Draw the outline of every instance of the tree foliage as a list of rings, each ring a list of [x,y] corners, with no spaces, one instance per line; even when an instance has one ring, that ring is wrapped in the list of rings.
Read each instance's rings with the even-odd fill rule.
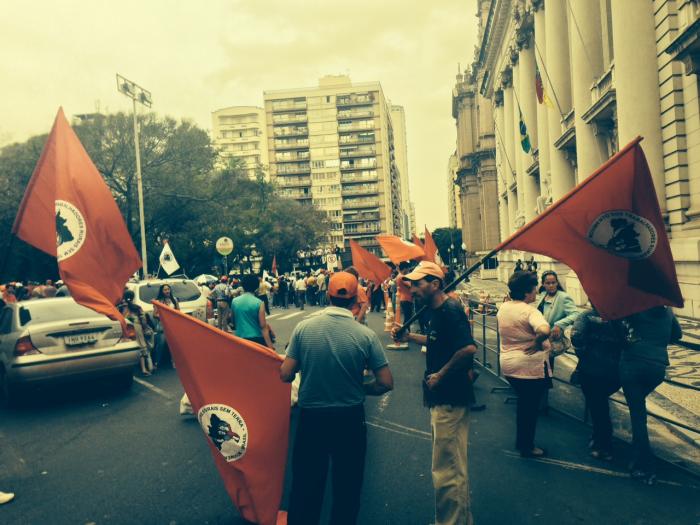
[[[452,259],[456,258],[461,261],[461,256],[462,252],[461,248],[462,240],[462,233],[460,229],[456,228],[436,228],[431,234],[443,261],[448,264],[452,264],[452,260],[450,259],[450,255],[452,252]],[[449,251],[452,245],[454,247],[453,252]]]
[[[156,271],[163,240],[168,240],[179,262],[188,275],[211,272],[220,259],[214,250],[217,237],[228,236],[234,240],[234,252],[230,258],[249,257],[254,250],[264,257],[263,266],[268,268],[274,254],[280,266],[288,266],[298,250],[316,246],[327,232],[326,216],[313,208],[279,196],[274,185],[265,179],[260,169],[255,180],[249,179],[240,161],[224,162],[205,131],[188,121],[148,114],[139,117],[145,220],[150,273]],[[76,126],[76,133],[112,192],[136,246],[140,250],[140,230],[132,115],[120,113],[97,116]],[[8,257],[0,280],[54,278],[57,272],[55,260],[17,240],[11,243],[10,231],[20,201],[46,139],[44,135],[31,138],[24,143],[11,145],[0,150],[0,188],[7,197],[0,205],[0,248]]]

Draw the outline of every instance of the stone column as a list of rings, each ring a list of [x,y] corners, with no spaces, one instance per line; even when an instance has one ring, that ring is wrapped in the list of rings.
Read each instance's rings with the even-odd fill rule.
[[[515,177],[515,151],[513,122],[514,106],[513,87],[508,87],[504,92],[504,130],[503,130],[505,145],[505,164],[508,175],[505,180],[507,187],[508,203],[508,214],[509,222],[507,236],[516,231],[517,199],[516,192],[511,190],[516,180]]]
[[[617,116],[619,144],[622,148],[640,134],[644,139],[641,143],[649,166],[662,212],[666,211],[665,185],[660,114],[660,96],[654,14],[652,2],[633,0],[613,0],[611,4],[615,69],[614,74],[617,97]]]
[[[502,142],[504,123],[503,92],[500,92],[500,104],[496,100],[496,105],[494,110],[496,130],[496,162],[498,173],[497,172],[499,219],[499,225],[500,241],[504,240],[508,236],[509,228],[508,205],[506,196],[507,194],[507,186],[505,182],[507,179],[507,163],[504,157],[504,145]]]
[[[537,104],[537,141],[539,164],[540,188],[540,194],[546,198],[550,190],[550,145],[548,123],[548,111],[553,111],[544,104]],[[534,14],[535,34],[535,55],[542,80],[545,85],[546,80],[542,66],[542,61],[538,55],[537,51],[543,54],[542,59],[546,61],[546,46],[545,17],[543,8],[539,8]]]
[[[688,182],[690,206],[686,212],[686,216],[694,227],[700,228],[700,109],[699,105],[700,97],[700,90],[698,84],[698,78],[695,74],[684,77],[683,88],[685,123],[687,137],[688,149],[687,153],[689,178]]]
[[[541,72],[545,89],[556,108],[548,109],[550,152],[551,190],[553,200],[557,200],[569,191],[574,185],[575,180],[573,168],[562,151],[555,148],[554,144],[561,135],[563,131],[560,111],[565,115],[571,108],[569,60],[569,49],[566,6],[566,0],[547,2],[545,7],[546,59]]]
[[[606,149],[602,140],[595,134],[592,126],[585,123],[581,117],[591,104],[591,84],[602,75],[604,69],[602,50],[602,32],[600,12],[600,4],[589,0],[569,0],[571,8],[569,15],[569,37],[572,58],[571,65],[573,104],[576,109],[575,116],[578,182],[588,177],[607,159]]]
[[[526,153],[520,148],[523,164],[523,178],[519,190],[524,196],[524,206],[525,220],[530,221],[535,217],[539,192],[539,188],[536,179],[532,176],[527,174],[527,169],[534,161],[533,151],[537,147],[538,141],[537,116],[537,101],[535,87],[535,59],[534,44],[528,39],[520,53],[520,88],[519,93],[523,118],[528,131],[532,149],[530,153]]]

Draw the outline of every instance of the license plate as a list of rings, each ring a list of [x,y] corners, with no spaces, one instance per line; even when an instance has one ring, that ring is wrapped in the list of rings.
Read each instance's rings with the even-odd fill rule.
[[[83,345],[97,342],[97,334],[77,334],[73,335],[64,336],[64,341],[66,345],[71,346]]]

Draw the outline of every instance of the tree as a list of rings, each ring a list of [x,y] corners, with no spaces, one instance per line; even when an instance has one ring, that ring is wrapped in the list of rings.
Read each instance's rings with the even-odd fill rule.
[[[250,256],[254,249],[263,254],[266,261],[276,255],[279,264],[287,265],[297,250],[317,245],[328,231],[327,221],[322,213],[313,208],[279,196],[274,185],[265,180],[260,169],[255,180],[250,180],[238,159],[224,164],[206,132],[188,121],[148,114],[139,117],[145,220],[150,271],[155,272],[163,240],[168,240],[180,264],[189,276],[210,271],[217,260],[214,243],[220,235],[234,238],[234,257]],[[99,115],[76,126],[76,133],[115,197],[136,246],[140,248],[140,234],[132,117],[123,113]],[[55,260],[15,239],[10,250],[10,231],[20,201],[46,139],[44,135],[31,138],[25,143],[8,146],[0,150],[0,187],[7,197],[0,205],[0,247],[4,254],[11,254],[0,279],[41,279],[58,276]]]
[[[460,263],[463,252],[461,248],[462,240],[462,233],[460,229],[454,228],[437,228],[430,234],[432,235],[441,257],[444,262],[449,265],[453,263],[452,259],[457,259]]]

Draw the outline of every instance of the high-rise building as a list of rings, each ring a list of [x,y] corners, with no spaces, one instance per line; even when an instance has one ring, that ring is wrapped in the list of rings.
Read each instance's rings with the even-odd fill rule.
[[[350,238],[377,254],[381,253],[375,236],[381,233],[402,234],[401,181],[396,159],[394,135],[390,108],[379,82],[352,83],[349,77],[341,75],[322,77],[316,87],[269,91],[264,92],[271,176],[281,189],[282,195],[294,198],[304,204],[313,205],[327,214],[331,224],[331,232],[326,240],[328,247],[347,247]]]
[[[248,176],[254,179],[257,169],[262,169],[265,174],[268,168],[268,156],[267,131],[265,123],[265,109],[254,106],[233,106],[212,112],[212,138],[214,143],[220,150],[223,158],[240,158],[244,163]]]
[[[399,171],[401,184],[401,204],[402,210],[401,217],[402,221],[401,228],[401,233],[404,238],[409,239],[415,232],[415,228],[411,229],[410,212],[410,196],[408,172],[408,163],[405,112],[403,106],[397,105],[391,105],[391,116],[394,132],[394,139],[396,163]]]

